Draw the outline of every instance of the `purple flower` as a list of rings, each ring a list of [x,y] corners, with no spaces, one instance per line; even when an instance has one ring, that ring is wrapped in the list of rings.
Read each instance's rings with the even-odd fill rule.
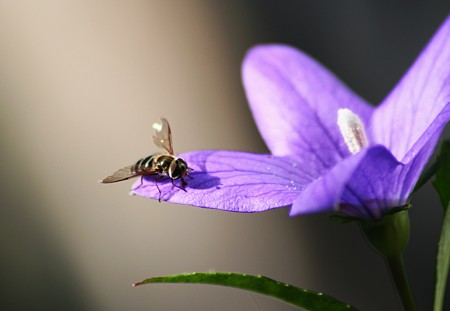
[[[405,76],[378,107],[374,108],[354,93],[325,68],[307,55],[291,47],[280,45],[264,45],[253,48],[245,58],[242,71],[244,86],[256,124],[271,153],[267,155],[233,151],[194,151],[179,155],[193,168],[186,191],[172,185],[168,177],[157,182],[162,194],[161,199],[169,202],[236,212],[258,212],[285,206],[291,206],[290,215],[327,211],[339,211],[347,215],[363,219],[378,219],[392,208],[401,206],[406,203],[450,116],[450,16],[435,35]],[[145,177],[141,187],[139,181],[134,185],[136,194],[155,199],[160,198],[154,177]]]

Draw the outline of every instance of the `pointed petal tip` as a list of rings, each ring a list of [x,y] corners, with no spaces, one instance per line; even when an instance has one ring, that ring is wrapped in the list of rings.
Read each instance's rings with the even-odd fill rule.
[[[290,54],[293,58],[306,54],[298,49],[292,46],[285,44],[268,43],[266,44],[259,44],[252,47],[247,51],[244,57],[242,64],[242,72],[245,79],[245,72],[250,69],[255,63],[260,65],[267,62],[268,60],[273,59],[273,60],[287,58]]]
[[[435,120],[448,103],[450,95],[450,15],[445,20],[432,37],[415,61],[402,78],[389,94],[377,108],[371,122],[372,130],[372,136],[375,141],[388,147],[397,159],[403,159],[411,149]]]

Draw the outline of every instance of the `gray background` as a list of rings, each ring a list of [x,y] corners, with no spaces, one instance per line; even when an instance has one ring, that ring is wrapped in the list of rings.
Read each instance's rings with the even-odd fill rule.
[[[151,123],[163,115],[171,121],[176,152],[203,149],[232,149],[253,152],[268,152],[252,120],[240,82],[240,63],[247,49],[257,43],[276,42],[289,43],[306,51],[331,69],[358,93],[374,104],[379,103],[400,78],[449,12],[449,1],[409,1],[407,5],[388,1],[235,1],[38,1],[2,1],[0,6],[0,140],[2,181],[0,191],[0,309],[9,310],[295,310],[290,306],[259,295],[228,288],[198,285],[157,285],[134,288],[129,285],[149,276],[196,271],[232,271],[264,275],[299,286],[328,293],[363,310],[399,310],[400,306],[382,260],[369,249],[357,228],[329,223],[327,215],[287,218],[287,208],[248,216],[157,202],[127,195],[131,182],[106,186],[98,184],[97,180],[155,150],[151,142]],[[411,241],[406,253],[406,263],[420,310],[430,310],[432,302],[435,247],[438,239],[441,210],[436,196],[429,184],[413,197]]]

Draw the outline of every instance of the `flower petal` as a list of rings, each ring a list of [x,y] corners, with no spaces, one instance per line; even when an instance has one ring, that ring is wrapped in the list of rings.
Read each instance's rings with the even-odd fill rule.
[[[450,117],[450,106],[448,103],[444,109],[443,109],[410,150],[404,158],[404,162],[406,164],[402,171],[404,176],[399,181],[402,185],[402,189],[400,197],[405,201],[410,195],[425,166],[433,152],[443,130]]]
[[[344,157],[350,154],[342,138],[337,125],[337,112],[339,108],[348,108],[360,116],[363,122],[367,123],[371,116],[372,108],[350,90],[331,73],[317,62],[305,54],[291,47],[280,45],[265,45],[256,47],[249,51],[244,61],[242,71],[244,87],[256,122],[260,132],[272,154],[279,156],[294,155],[307,159],[313,167],[317,177],[323,173]]]
[[[392,153],[383,146],[378,145],[368,149],[365,155],[361,160],[358,166],[354,171],[347,183],[340,199],[340,210],[347,215],[363,219],[379,219],[391,208],[402,206],[406,203],[407,196],[403,196],[403,192],[404,182],[408,175],[409,167],[404,165],[396,160]]]
[[[184,204],[236,212],[258,212],[274,208],[290,205],[304,188],[313,178],[308,170],[307,164],[295,161],[291,158],[231,151],[197,151],[179,155],[194,169],[191,173],[192,179],[187,178],[188,185],[184,191],[178,187],[172,185],[168,176],[157,182],[161,192],[161,200],[173,203]],[[143,179],[143,185],[139,187],[140,181],[135,182],[133,193],[158,200],[160,195],[155,182],[155,176],[148,176]],[[180,185],[179,180],[174,180],[175,185]]]
[[[409,168],[396,160],[390,152],[383,146],[377,145],[362,151],[338,164],[326,175],[310,184],[294,203],[290,212],[291,216],[308,213],[336,210],[340,207],[341,211],[347,215],[363,219],[378,219],[390,208],[403,205],[408,197],[403,194],[403,182],[409,178]]]
[[[405,163],[412,160],[411,156],[407,157],[406,155],[431,125],[439,114],[450,101],[450,16],[443,24],[408,72],[375,112],[371,124],[371,133],[376,143],[384,145],[392,152],[395,157]],[[443,120],[443,124],[447,123],[449,119],[447,114],[447,119]],[[434,145],[429,148],[434,149]]]
[[[354,171],[356,170],[366,154],[368,149],[365,149],[360,152],[344,160],[338,164],[325,175],[315,180],[310,184],[306,188],[294,202],[290,212],[290,216],[294,216],[313,213],[329,211],[335,210],[340,202],[341,197],[346,185],[349,181]]]

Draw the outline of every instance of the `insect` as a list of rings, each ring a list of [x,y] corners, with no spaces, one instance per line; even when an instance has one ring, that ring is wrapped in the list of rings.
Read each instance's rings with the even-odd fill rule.
[[[141,178],[141,184],[136,188],[139,188],[143,184],[142,180],[144,176],[151,175],[157,175],[155,182],[157,188],[159,192],[159,201],[161,201],[161,191],[157,183],[167,176],[171,179],[172,185],[186,191],[184,188],[187,184],[185,178],[189,176],[191,169],[184,160],[175,156],[173,150],[171,131],[170,126],[167,120],[161,117],[161,122],[157,122],[152,125],[154,130],[153,141],[156,146],[164,150],[166,153],[159,153],[148,156],[139,160],[133,165],[122,168],[100,181],[102,183],[113,183],[140,176]],[[173,181],[179,179],[181,182],[181,186],[176,185]]]

